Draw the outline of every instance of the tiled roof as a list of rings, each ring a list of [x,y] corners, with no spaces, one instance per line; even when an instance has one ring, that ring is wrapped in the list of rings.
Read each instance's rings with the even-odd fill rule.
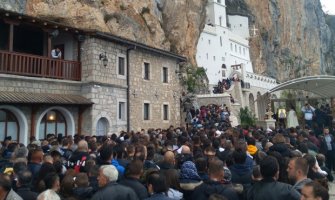
[[[79,95],[61,94],[39,94],[35,93],[17,92],[0,91],[0,103],[8,103],[29,104],[48,104],[75,105],[89,105],[93,104],[90,100],[83,97]]]

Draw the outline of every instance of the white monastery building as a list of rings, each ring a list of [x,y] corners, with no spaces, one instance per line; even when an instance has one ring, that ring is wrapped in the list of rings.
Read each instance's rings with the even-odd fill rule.
[[[223,79],[232,78],[236,73],[243,84],[239,92],[233,92],[235,95],[238,93],[242,95],[239,97],[233,97],[238,99],[241,106],[249,106],[260,119],[265,112],[264,103],[257,102],[257,98],[264,94],[269,90],[277,85],[276,80],[272,78],[256,74],[253,71],[253,67],[250,58],[249,38],[257,35],[257,30],[254,26],[250,31],[249,20],[247,16],[239,15],[228,15],[225,0],[209,0],[207,7],[207,20],[203,31],[200,36],[197,48],[196,60],[199,67],[205,67],[209,82],[209,89],[212,94],[213,88]],[[233,93],[228,91],[227,92],[232,94]]]

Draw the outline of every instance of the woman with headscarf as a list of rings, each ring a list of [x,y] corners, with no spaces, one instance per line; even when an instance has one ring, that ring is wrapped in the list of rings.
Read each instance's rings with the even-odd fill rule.
[[[202,184],[202,181],[199,175],[198,174],[195,164],[191,161],[187,161],[182,164],[180,172],[180,185],[181,191],[183,194],[185,200],[187,200],[191,199],[194,189],[201,184]]]

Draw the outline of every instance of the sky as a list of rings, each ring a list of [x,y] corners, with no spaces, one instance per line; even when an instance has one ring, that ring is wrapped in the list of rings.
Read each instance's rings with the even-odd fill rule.
[[[325,13],[332,15],[335,15],[335,0],[321,0],[321,4]]]

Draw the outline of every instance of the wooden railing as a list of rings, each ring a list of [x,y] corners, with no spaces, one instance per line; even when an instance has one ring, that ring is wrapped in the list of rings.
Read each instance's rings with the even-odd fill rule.
[[[0,49],[0,73],[20,75],[38,77],[52,78],[59,79],[81,81],[81,63],[76,61],[70,61],[58,59],[53,59],[46,57],[27,54],[14,52],[2,51]]]

